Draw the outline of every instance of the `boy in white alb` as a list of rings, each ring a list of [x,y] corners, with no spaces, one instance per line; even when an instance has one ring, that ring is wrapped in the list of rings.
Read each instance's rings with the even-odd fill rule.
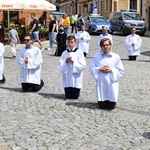
[[[131,32],[131,34],[126,37],[125,44],[127,50],[127,54],[129,58],[130,61],[132,61],[136,60],[136,57],[140,55],[140,49],[142,45],[142,40],[140,36],[136,34],[136,28],[134,27],[132,27]]]
[[[18,56],[17,60],[21,67],[21,71],[20,80],[22,87],[23,91],[27,92],[29,91],[36,92],[40,90],[43,87],[44,83],[42,79],[41,81],[41,71],[42,57],[40,49],[37,47],[32,45],[33,42],[30,34],[28,34],[24,36],[24,41],[26,46],[21,49],[18,55]]]
[[[108,33],[108,28],[104,26],[102,29],[103,33],[99,35],[98,40],[98,47],[99,49],[100,41],[104,38],[109,38],[111,41],[112,46],[113,44],[112,35]]]
[[[76,41],[75,36],[71,35],[67,37],[67,42],[68,46],[67,50],[65,50],[62,54],[59,62],[58,67],[62,73],[63,75],[62,80],[65,93],[66,99],[78,99],[80,95],[80,89],[82,88],[83,70],[84,70],[86,66],[86,62],[82,51],[80,49],[76,48]]]
[[[89,51],[89,42],[91,39],[91,38],[88,32],[86,30],[85,32],[86,26],[85,25],[81,25],[81,30],[76,33],[75,36],[75,37],[77,41],[77,48],[78,48],[83,51],[85,58],[86,56]]]
[[[119,87],[119,79],[124,73],[124,68],[122,64],[121,60],[118,54],[111,52],[111,40],[107,38],[105,38],[101,40],[100,45],[101,48],[100,48],[99,52],[96,53],[93,58],[90,67],[90,71],[91,75],[95,78],[96,82],[96,91],[98,104],[100,109],[113,109],[117,106],[116,105],[118,99]]]

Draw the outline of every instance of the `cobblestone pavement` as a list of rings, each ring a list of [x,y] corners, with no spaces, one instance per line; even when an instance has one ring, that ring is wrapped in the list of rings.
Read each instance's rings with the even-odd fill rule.
[[[19,76],[20,68],[15,59],[10,58],[12,57],[9,46],[6,46],[4,55],[5,57],[5,75],[7,80],[5,84],[0,86],[0,150],[150,150],[150,45],[149,47],[150,37],[142,37],[143,43],[140,56],[137,61],[128,61],[126,54],[126,50],[124,46],[125,37],[113,33],[113,51],[119,54],[121,58],[126,71],[124,76],[120,80],[120,87],[119,100],[116,109],[111,111],[98,109],[95,92],[95,81],[89,73],[89,66],[92,56],[97,50],[97,45],[96,47],[98,36],[93,34],[90,44],[90,52],[86,58],[87,66],[84,72],[84,76],[83,87],[80,98],[77,100],[65,100],[61,80],[61,74],[57,68],[59,57],[54,56],[54,51],[48,51],[46,50],[42,52],[44,61],[42,68],[42,78],[45,83],[44,87],[37,93],[22,93],[19,81]],[[48,46],[48,40],[42,43],[47,48]],[[22,45],[18,45],[18,50]]]

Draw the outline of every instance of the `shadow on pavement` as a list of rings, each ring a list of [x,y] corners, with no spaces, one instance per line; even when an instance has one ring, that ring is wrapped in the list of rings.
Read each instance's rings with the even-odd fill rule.
[[[5,87],[0,87],[0,89],[5,89],[11,91],[19,92],[23,92],[21,88],[17,88]]]
[[[145,132],[141,135],[146,139],[150,139],[150,132]]]
[[[120,106],[116,107],[118,109],[122,111],[125,111],[130,113],[141,114],[141,115],[150,116],[150,113],[148,111],[144,111],[138,110],[131,108],[119,107]]]
[[[123,61],[129,61],[129,59],[120,59]]]
[[[150,62],[150,61],[146,60],[139,60],[139,59],[135,61],[129,61],[129,59],[120,59],[123,61],[136,62],[137,61],[146,62]]]
[[[89,102],[81,102],[83,103],[79,102],[66,102],[66,105],[70,105],[81,108],[97,109],[99,109],[99,108],[97,103]],[[122,107],[116,106],[115,110],[116,109],[120,109],[119,110],[128,112],[133,113],[139,114],[143,115],[150,116],[150,113],[148,112],[136,110],[132,109],[133,108],[130,109]],[[111,111],[113,110],[107,109],[100,109],[101,110]]]
[[[37,93],[40,95],[47,98],[53,98],[60,99],[64,100],[65,99],[65,95],[64,94],[60,94],[50,93]]]
[[[139,60],[137,61],[144,62],[150,62],[150,61],[146,60]]]
[[[71,105],[77,107],[84,108],[95,109],[99,109],[98,104],[97,103],[87,102],[66,102],[66,105]]]
[[[84,58],[86,59],[92,59],[93,57],[88,56],[86,57]]]
[[[4,59],[14,59],[14,57],[7,57],[9,56],[6,57],[5,55]]]
[[[146,51],[144,52],[139,53],[142,55],[149,56],[150,56],[150,51]]]

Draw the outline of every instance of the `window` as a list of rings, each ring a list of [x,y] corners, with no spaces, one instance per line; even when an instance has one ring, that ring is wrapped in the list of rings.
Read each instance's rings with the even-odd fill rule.
[[[67,6],[68,12],[67,10],[69,16],[70,15],[72,14],[70,5]]]
[[[100,1],[100,12],[104,11],[103,10],[103,3],[104,2]]]
[[[123,16],[124,20],[142,20],[141,16],[139,14],[135,13],[123,13]]]
[[[80,4],[79,7],[79,14],[82,14],[82,9]]]
[[[19,12],[17,11],[9,11],[9,23],[12,24],[10,23],[15,24],[19,24]],[[8,27],[8,11],[3,11],[3,19],[4,27]]]
[[[92,22],[106,22],[106,19],[102,17],[91,17],[90,20]]]
[[[108,0],[106,0],[105,2],[106,6],[105,4],[105,10],[108,11]]]
[[[67,12],[66,6],[64,6],[64,12]]]
[[[130,0],[130,9],[136,9],[137,11],[137,0]]]
[[[118,20],[122,21],[123,20],[122,17],[121,12],[120,15],[119,13],[117,17],[118,19]]]

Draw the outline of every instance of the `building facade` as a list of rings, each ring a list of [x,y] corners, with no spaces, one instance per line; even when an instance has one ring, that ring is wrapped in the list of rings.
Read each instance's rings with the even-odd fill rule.
[[[14,11],[9,11],[10,24],[15,24],[17,26],[22,25],[22,24],[26,26],[28,26],[31,20],[29,19],[31,19],[30,15],[31,13],[35,13],[38,20],[43,14],[46,16],[46,22],[50,21],[49,20],[49,11],[32,10],[22,10],[16,11],[18,10],[12,10]],[[0,24],[2,24],[4,28],[7,28],[8,26],[8,11],[6,10],[7,11],[0,10]],[[50,0],[46,0],[49,2],[50,2]]]
[[[145,20],[147,29],[150,30],[150,1],[148,0],[142,0],[141,5],[142,6],[141,9],[142,16],[144,19]]]
[[[73,11],[74,12],[77,14],[81,14],[85,15],[89,14],[93,12],[92,4],[96,3],[97,7],[96,13],[103,15],[104,17],[108,19],[111,12],[114,11],[126,10],[128,11],[132,9],[137,10],[137,12],[141,14],[141,15],[145,20],[147,29],[149,29],[150,31],[150,0],[71,0],[73,1],[67,0],[59,0],[60,11],[64,11],[65,12],[69,15],[72,15]]]
[[[77,0],[60,0],[59,3],[59,7],[60,11],[65,12],[66,12],[67,15],[72,15],[73,13],[77,13]]]
[[[113,11],[128,10],[132,9],[136,9],[138,13],[142,14],[141,15],[144,19],[145,20],[147,29],[150,30],[150,0],[46,0],[56,5],[57,10],[59,11],[66,12],[70,17],[73,13],[85,15],[93,13],[97,13],[102,15],[106,18],[108,19],[111,12]],[[49,12],[37,11],[31,10],[33,11],[25,10],[23,11],[10,11],[10,23],[19,24],[23,24],[28,25],[30,21],[30,13],[36,13],[37,18],[40,18],[44,13],[46,16],[46,22],[49,22]],[[0,10],[0,23],[7,27],[7,22],[8,12],[6,11]],[[96,4],[97,8],[95,10],[97,11],[94,11],[93,4]]]

